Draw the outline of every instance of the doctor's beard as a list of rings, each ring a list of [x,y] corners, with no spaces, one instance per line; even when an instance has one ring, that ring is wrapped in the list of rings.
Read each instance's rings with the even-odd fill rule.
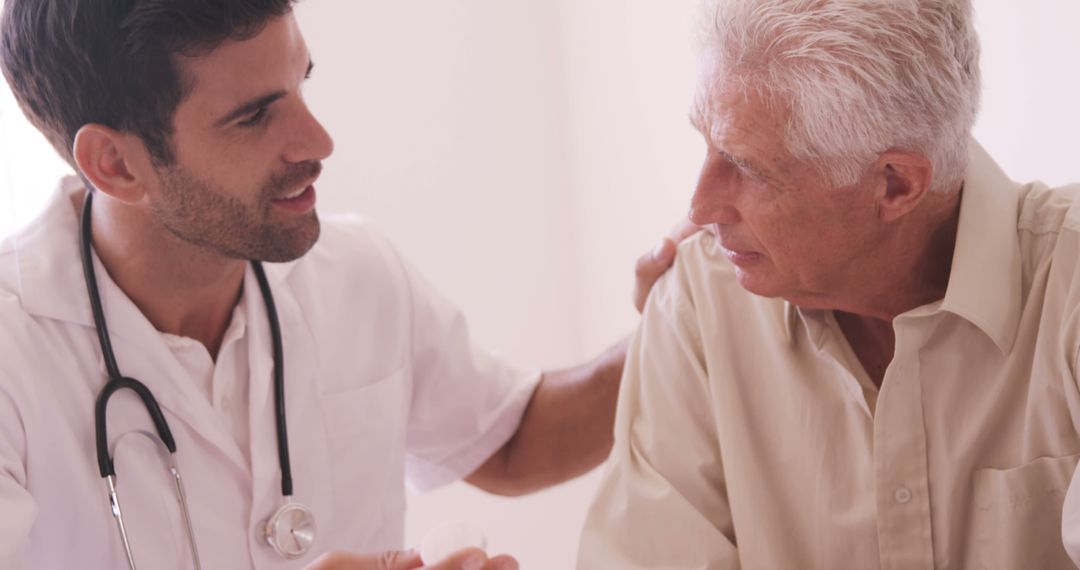
[[[230,258],[271,262],[285,262],[297,259],[311,249],[320,235],[320,223],[314,210],[305,214],[291,214],[278,211],[271,202],[317,176],[321,170],[321,162],[310,161],[289,166],[287,170],[270,178],[250,202],[230,194],[208,180],[201,179],[182,167],[174,165],[159,171],[163,192],[150,204],[154,215],[166,230],[184,241]]]

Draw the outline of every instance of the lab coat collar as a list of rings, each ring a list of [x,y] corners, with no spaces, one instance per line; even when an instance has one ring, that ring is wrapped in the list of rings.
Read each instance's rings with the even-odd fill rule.
[[[173,355],[162,336],[110,277],[95,253],[93,258],[104,311],[121,373],[140,380],[149,387],[162,407],[187,424],[242,470],[247,472],[247,461],[219,416]],[[79,255],[78,216],[71,202],[71,195],[85,190],[77,177],[64,178],[41,217],[12,239],[19,276],[20,297],[25,310],[34,316],[56,320],[93,329],[94,324]],[[301,313],[301,308],[290,287],[288,276],[297,262],[264,265],[275,301],[286,348],[285,360],[286,378],[296,378],[296,383],[305,384],[315,372],[318,357],[313,335]],[[246,270],[244,291],[247,316],[251,410],[251,422],[261,430],[272,431],[271,424],[256,414],[272,396],[271,373],[273,363],[269,327],[263,300],[250,264]],[[107,377],[103,357],[98,358],[103,381]],[[257,432],[252,430],[254,444]]]
[[[1019,212],[1019,184],[1012,182],[980,144],[972,138],[969,145],[969,160],[960,207],[960,215],[949,283],[943,300],[905,313],[911,316],[947,311],[967,320],[984,332],[995,344],[1002,353],[1008,353],[1013,346],[1019,324],[1022,296],[1020,243],[1016,229]],[[787,340],[791,342],[796,338],[798,323],[802,322],[811,338],[819,348],[823,340],[821,326],[810,326],[811,321],[818,322],[823,318],[823,311],[807,311],[785,302],[784,320]]]
[[[70,199],[75,192],[82,191],[82,185],[76,176],[68,176],[62,180],[42,213],[24,229],[10,237],[18,270],[19,297],[26,312],[32,315],[90,327],[94,326],[79,254],[78,217]],[[100,265],[95,264],[96,269],[104,273]]]

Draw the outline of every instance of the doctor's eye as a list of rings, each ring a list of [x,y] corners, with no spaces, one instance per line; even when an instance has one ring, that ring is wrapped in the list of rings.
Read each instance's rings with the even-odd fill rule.
[[[242,127],[249,128],[256,127],[265,120],[269,112],[268,107],[262,107],[248,118],[238,123]]]

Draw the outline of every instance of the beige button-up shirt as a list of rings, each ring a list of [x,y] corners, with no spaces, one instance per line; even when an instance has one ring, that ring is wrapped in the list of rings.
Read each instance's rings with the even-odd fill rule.
[[[973,142],[950,281],[944,299],[895,318],[895,353],[879,392],[856,358],[830,312],[800,310],[780,300],[758,297],[743,290],[713,236],[705,232],[681,246],[675,268],[654,289],[628,357],[617,418],[615,449],[585,527],[579,559],[580,570],[695,569],[833,569],[1072,568],[1061,541],[1062,501],[1080,455],[1080,393],[1076,383],[1080,338],[1080,207],[1072,206],[1080,188],[1013,184],[982,149]]]

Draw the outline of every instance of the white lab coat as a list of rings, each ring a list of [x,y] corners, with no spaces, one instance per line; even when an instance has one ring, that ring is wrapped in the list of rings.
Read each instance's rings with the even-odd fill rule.
[[[402,547],[405,480],[423,490],[456,480],[473,471],[514,433],[540,374],[513,369],[471,345],[461,314],[420,279],[385,240],[359,220],[324,221],[322,237],[310,253],[293,263],[266,266],[283,330],[287,417],[296,499],[314,511],[319,531],[313,554],[296,561],[284,561],[256,538],[256,526],[281,504],[271,378],[272,360],[269,330],[258,286],[244,286],[250,368],[250,449],[242,451],[224,419],[185,373],[156,331],[95,260],[106,316],[121,372],[148,385],[162,407],[176,440],[203,569],[299,568],[327,549],[372,552]],[[76,213],[67,196],[80,190],[77,181],[68,178],[40,219],[0,245],[0,569],[110,569],[127,567],[94,453],[94,401],[106,378],[79,262]],[[116,447],[117,485],[138,568],[192,568],[180,512],[158,446],[138,433],[154,429],[140,403],[128,390],[114,396],[108,413],[109,444]],[[255,284],[249,268],[246,283]]]

